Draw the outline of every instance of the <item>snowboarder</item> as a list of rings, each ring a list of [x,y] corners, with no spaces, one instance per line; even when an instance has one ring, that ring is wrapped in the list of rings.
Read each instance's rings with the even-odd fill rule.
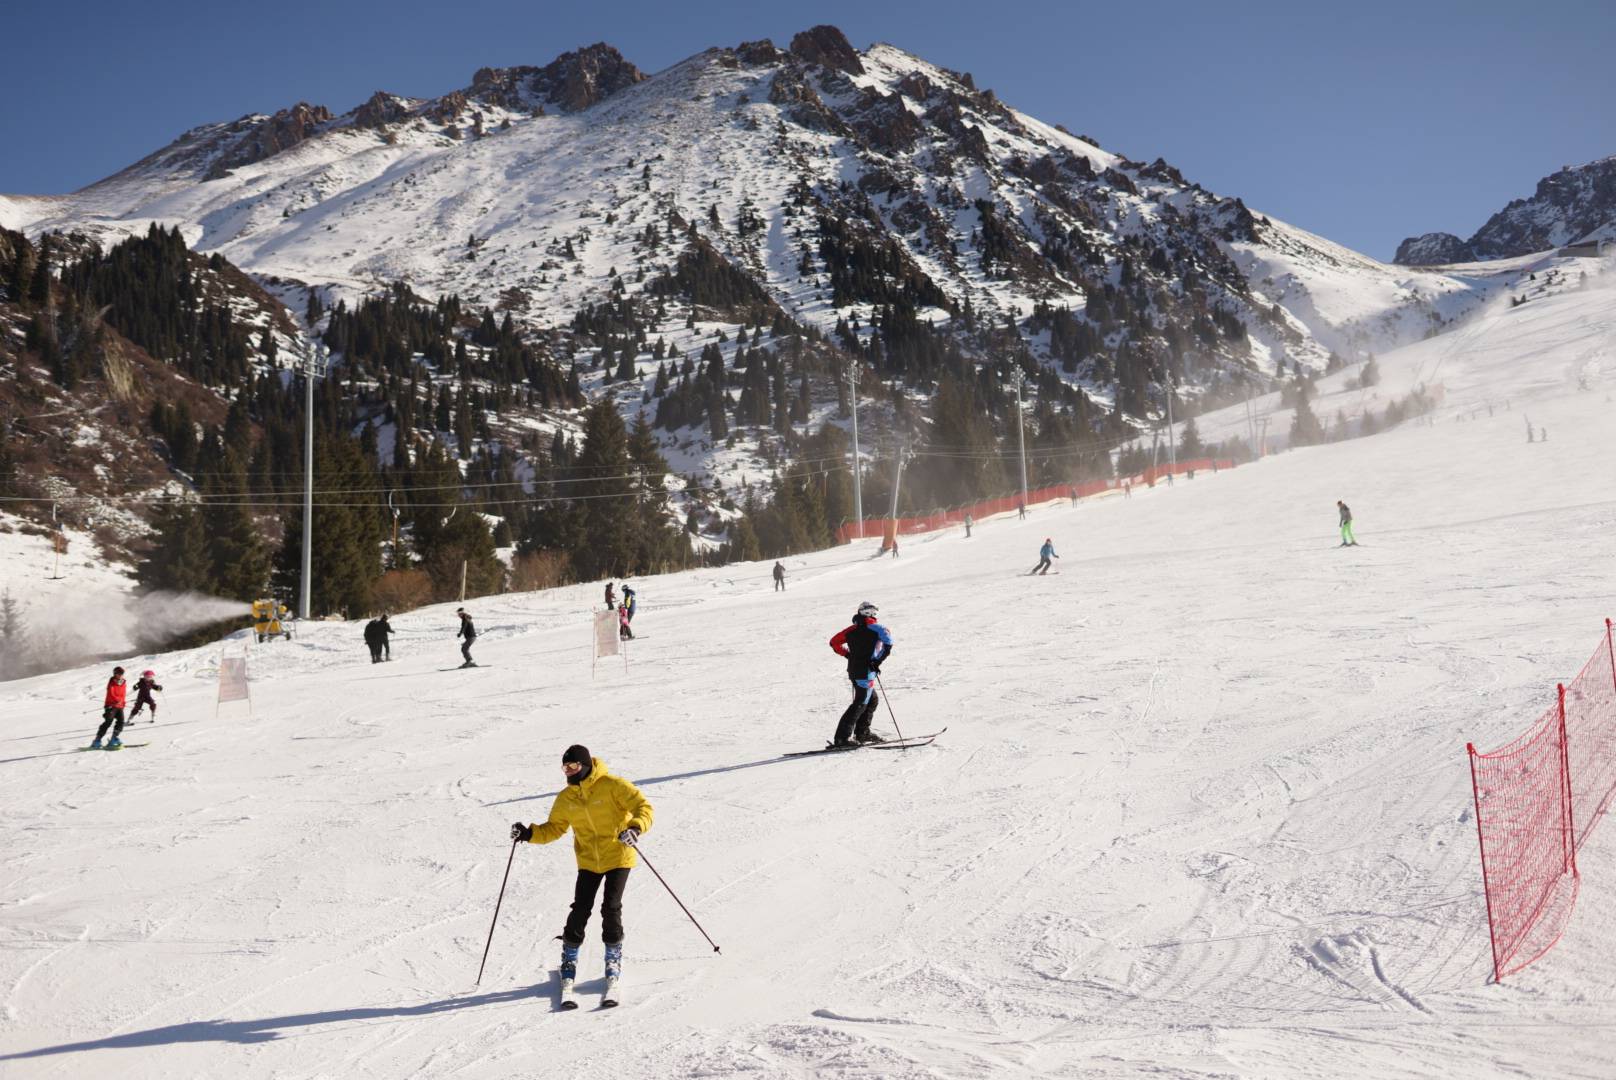
[[[973,519],[971,515],[967,513],[964,517],[963,525],[964,524],[966,538],[970,538],[973,525]]]
[[[632,640],[634,636],[631,629],[628,606],[626,602],[619,605],[617,609],[619,624],[619,632],[620,640]]]
[[[561,762],[568,786],[556,797],[546,822],[538,824],[513,823],[511,840],[540,844],[552,843],[572,829],[577,868],[574,897],[561,937],[561,1008],[577,1007],[572,998],[579,951],[602,882],[605,886],[601,912],[607,986],[602,1004],[615,1005],[621,969],[623,941],[622,900],[629,872],[637,863],[634,847],[640,835],[651,829],[653,806],[633,784],[613,774],[583,746],[574,744],[566,749]]]
[[[124,676],[124,668],[116,665],[106,687],[103,705],[103,718],[90,749],[118,750],[122,745],[120,736],[125,723],[124,712],[126,704],[127,686]],[[113,734],[109,742],[103,747],[102,739],[110,727]]]
[[[605,585],[604,595],[607,611],[616,610],[617,604],[614,582],[608,581]]]
[[[1039,550],[1040,561],[1028,574],[1046,574],[1052,564],[1051,560],[1059,557],[1053,548],[1052,538],[1047,538]]]
[[[847,672],[852,685],[852,701],[840,718],[832,743],[837,748],[885,741],[869,730],[880,698],[874,690],[874,678],[893,647],[892,637],[886,628],[878,623],[878,610],[874,604],[865,601],[859,607],[850,625],[829,639],[830,648],[847,659]]]
[[[775,591],[784,591],[785,587],[785,569],[781,563],[777,561],[772,570]]]
[[[477,634],[472,618],[463,608],[459,608],[456,612],[460,619],[460,625],[456,637],[464,639],[461,649],[464,660],[462,668],[477,667],[471,656],[471,649]]]
[[[1357,546],[1352,527],[1353,518],[1349,507],[1343,501],[1339,500],[1337,502],[1341,535],[1342,539],[1340,546]]]
[[[373,619],[365,625],[363,632],[364,639],[370,653],[370,657],[373,664],[381,662],[383,646],[379,619]]]
[[[384,655],[383,660],[391,661],[390,648],[390,636],[395,632],[390,624],[388,613],[383,612],[379,620],[379,637]]]
[[[129,717],[131,724],[140,713],[143,707],[148,707],[151,714],[149,721],[155,723],[157,704],[152,695],[154,691],[162,691],[163,687],[155,682],[155,671],[145,670],[135,684],[136,700]]]

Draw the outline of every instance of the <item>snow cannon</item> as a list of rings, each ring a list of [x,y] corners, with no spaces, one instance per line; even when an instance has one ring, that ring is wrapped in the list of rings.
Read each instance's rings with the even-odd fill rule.
[[[272,599],[253,600],[251,607],[257,641],[261,643],[275,637],[283,637],[290,640],[292,636],[291,629],[283,624],[283,620],[289,613],[287,606]]]

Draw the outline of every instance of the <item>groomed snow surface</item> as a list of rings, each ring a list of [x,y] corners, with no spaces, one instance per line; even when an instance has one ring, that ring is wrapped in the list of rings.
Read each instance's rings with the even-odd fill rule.
[[[474,601],[481,669],[459,671],[451,604],[398,616],[392,664],[369,665],[357,624],[319,624],[290,642],[251,647],[252,718],[237,704],[214,717],[218,647],[124,662],[156,668],[166,689],[159,723],[132,726],[123,753],[78,753],[92,735],[108,664],[6,685],[0,697],[0,1072],[7,1077],[1032,1077],[1611,1077],[1615,1000],[1616,826],[1597,829],[1579,856],[1584,888],[1565,940],[1534,967],[1493,986],[1464,742],[1491,747],[1521,732],[1592,652],[1616,603],[1611,544],[1616,515],[1607,388],[1570,392],[1556,384],[1506,411],[1280,455],[1233,471],[1093,501],[907,540],[895,561],[863,544],[787,560],[788,592],[771,592],[767,562],[644,580],[630,663],[590,667],[589,618],[600,584]],[[626,897],[625,1005],[600,1013],[598,919],[583,952],[581,1012],[554,1012],[557,941],[575,876],[569,843],[518,849],[482,986],[472,986],[516,821],[544,819],[574,741],[641,786],[657,810],[643,849],[724,950],[716,956],[645,867],[635,870]],[[825,643],[864,599],[878,603],[898,645],[884,675],[903,732],[949,731],[925,750],[780,758],[828,739],[847,695],[843,667]],[[1353,506],[1362,548],[1337,548],[1335,499]],[[1060,551],[1059,576],[1026,577],[1046,535]],[[1520,416],[1526,405],[1553,441],[1527,445]]]

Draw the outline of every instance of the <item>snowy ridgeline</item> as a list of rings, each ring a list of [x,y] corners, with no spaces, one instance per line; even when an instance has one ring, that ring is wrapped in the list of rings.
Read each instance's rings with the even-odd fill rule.
[[[1609,325],[1581,292],[1515,307],[1442,363],[1450,384],[1507,368],[1532,386],[1490,388],[1513,407],[1287,454],[1222,474],[1007,518],[905,541],[901,559],[871,559],[866,544],[786,560],[786,591],[772,592],[767,563],[636,581],[642,604],[627,665],[590,666],[589,624],[599,584],[475,601],[480,669],[459,671],[452,604],[395,617],[392,664],[368,664],[358,624],[325,624],[251,651],[252,704],[214,708],[218,647],[144,658],[166,686],[162,721],[125,733],[147,747],[88,755],[105,665],[4,685],[0,848],[7,852],[0,1041],[5,1076],[175,1075],[755,1076],[1612,1076],[1607,930],[1616,914],[1616,831],[1597,832],[1579,854],[1583,891],[1564,941],[1528,971],[1493,986],[1464,750],[1518,733],[1587,656],[1616,604],[1610,561],[1616,478],[1605,468],[1613,410],[1607,385],[1568,391],[1559,378]],[[569,843],[517,849],[483,984],[472,986],[515,822],[543,821],[561,784],[560,752],[576,741],[641,788],[657,811],[642,848],[724,950],[716,956],[646,869],[634,870],[625,901],[624,1005],[611,1013],[554,1013],[557,942],[575,876]],[[843,665],[824,644],[863,599],[877,602],[897,644],[882,676],[904,732],[949,731],[917,751],[782,758],[828,739],[847,692]],[[1552,313],[1514,368],[1489,358],[1493,335]],[[579,996],[592,1007],[603,985],[597,920],[580,958]],[[1353,506],[1361,548],[1336,548],[1336,498]],[[1062,555],[1060,576],[1026,577],[1046,536]],[[1552,438],[1526,443],[1521,413]]]

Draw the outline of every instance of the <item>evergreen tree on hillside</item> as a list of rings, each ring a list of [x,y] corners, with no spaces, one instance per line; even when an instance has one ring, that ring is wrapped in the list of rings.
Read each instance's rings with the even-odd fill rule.
[[[201,511],[192,504],[162,505],[153,516],[152,545],[146,557],[137,567],[137,579],[142,589],[184,592],[212,593],[214,585],[206,526]]]
[[[315,496],[313,531],[311,614],[343,613],[353,618],[369,610],[370,591],[381,570],[381,552],[384,535],[382,512],[371,506],[349,504],[382,502],[383,491],[380,481],[350,438],[330,438],[317,433],[315,452],[315,488],[333,494]],[[286,538],[276,564],[276,582],[290,592],[298,591],[302,541],[302,508],[300,502],[286,515]]]
[[[579,482],[567,486],[567,493],[575,499],[576,545],[571,554],[574,569],[583,580],[637,571],[634,532],[635,485],[629,474],[631,469],[627,431],[612,401],[602,399],[587,409],[584,420],[584,441],[573,473]]]
[[[249,601],[263,595],[271,573],[271,559],[260,530],[245,503],[249,499],[245,470],[233,450],[226,448],[220,461],[208,475],[205,490],[209,497],[203,512],[211,574],[210,592],[234,599]]]

